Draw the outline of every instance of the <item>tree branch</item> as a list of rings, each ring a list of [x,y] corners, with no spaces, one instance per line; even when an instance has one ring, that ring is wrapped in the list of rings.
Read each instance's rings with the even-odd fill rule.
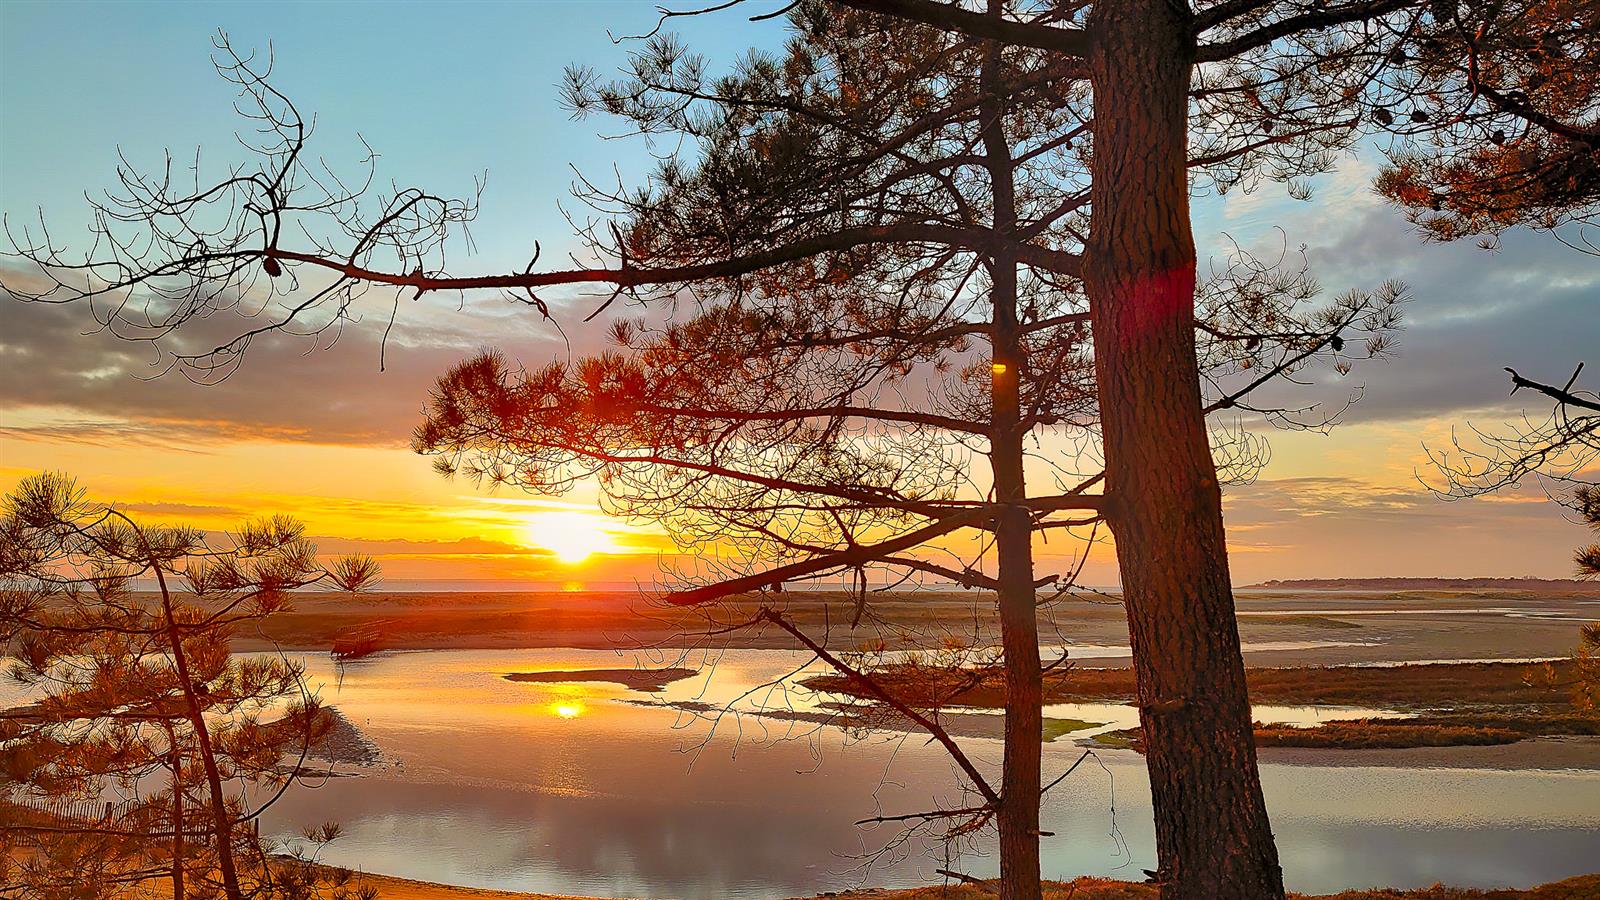
[[[935,2],[931,0],[833,0],[837,5],[907,20],[974,37],[997,40],[1009,44],[1059,52],[1076,57],[1087,57],[1090,45],[1089,35],[1084,30],[1011,20],[967,9],[955,4]]]

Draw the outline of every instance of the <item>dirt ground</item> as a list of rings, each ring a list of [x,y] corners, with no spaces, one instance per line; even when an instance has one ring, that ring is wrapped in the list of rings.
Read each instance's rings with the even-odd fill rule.
[[[1314,895],[1329,900],[1471,900],[1591,900],[1600,897],[1600,875],[1588,875],[1525,890],[1478,890],[1437,887],[1411,891],[1353,891],[1332,895]],[[366,880],[378,889],[381,900],[581,900],[563,895],[535,894],[453,887],[380,876],[366,876]],[[1158,895],[1154,888],[1147,885],[1085,877],[1069,883],[1047,883],[1045,898],[1051,900],[1151,900]],[[996,896],[988,889],[969,885],[949,885],[906,890],[869,890],[823,895],[838,900],[982,900]],[[1311,895],[1291,895],[1311,899]]]

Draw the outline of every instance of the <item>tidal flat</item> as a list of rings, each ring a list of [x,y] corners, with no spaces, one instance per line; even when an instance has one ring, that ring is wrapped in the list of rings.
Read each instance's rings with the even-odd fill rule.
[[[362,752],[319,761],[338,776],[295,787],[267,812],[263,832],[287,841],[334,810],[344,832],[321,856],[328,863],[435,886],[589,897],[711,896],[763,900],[861,888],[901,889],[938,882],[946,848],[925,836],[897,845],[898,829],[855,826],[859,819],[961,801],[960,779],[948,756],[903,722],[865,716],[858,699],[828,683],[829,668],[772,633],[702,635],[753,609],[756,599],[706,614],[662,609],[642,597],[612,593],[381,594],[299,596],[275,631],[241,652],[276,652],[304,661],[318,695],[347,720]],[[1600,614],[1600,596],[1411,592],[1245,592],[1238,599],[1258,722],[1296,745],[1262,747],[1263,781],[1290,889],[1317,895],[1379,886],[1418,890],[1436,882],[1487,889],[1530,887],[1591,872],[1600,818],[1600,738],[1526,733],[1510,744],[1349,749],[1304,745],[1329,722],[1444,724],[1465,715],[1502,717],[1492,728],[1523,728],[1531,709],[1553,714],[1560,698],[1519,675],[1570,652],[1580,622]],[[1046,779],[1073,771],[1052,793],[1043,812],[1045,877],[1134,880],[1156,860],[1144,759],[1116,734],[1138,725],[1121,608],[1077,601],[1045,607],[1044,653],[1068,658],[1044,713],[1058,724],[1043,749]],[[974,591],[883,596],[881,613],[890,624],[927,623],[875,659],[958,646],[980,655],[992,632],[987,597]],[[987,772],[999,765],[1001,711],[977,693],[947,712],[962,748]],[[782,596],[790,615],[816,626],[830,620],[829,646],[847,651],[870,644],[869,635],[843,627],[844,596],[795,593]],[[372,657],[338,666],[326,652],[342,629],[377,626],[388,644]],[[957,849],[961,870],[986,877],[998,866],[992,846],[981,839]]]
[[[915,838],[889,859],[877,855],[899,832],[853,825],[858,819],[960,800],[959,778],[944,752],[894,717],[864,718],[858,699],[830,688],[827,665],[769,635],[695,635],[748,610],[737,604],[708,616],[663,611],[638,597],[598,594],[529,595],[373,595],[338,613],[344,621],[386,620],[397,644],[444,643],[446,649],[396,648],[339,668],[322,651],[334,598],[297,599],[302,651],[322,694],[383,750],[384,761],[283,799],[268,822],[287,836],[321,809],[338,808],[347,833],[327,849],[328,861],[373,872],[466,887],[584,896],[720,896],[768,900],[869,886],[892,890],[938,881],[944,851],[937,841]],[[1262,748],[1263,778],[1291,889],[1318,894],[1379,886],[1419,889],[1437,882],[1481,888],[1525,888],[1589,872],[1600,821],[1600,738],[1525,734],[1514,744],[1353,749],[1298,745]],[[1276,592],[1240,595],[1241,627],[1262,727],[1295,737],[1336,721],[1433,723],[1510,708],[1556,707],[1558,696],[1524,683],[1519,673],[1569,652],[1582,618],[1600,613],[1600,597],[1487,594]],[[1047,608],[1046,654],[1065,652],[1071,663],[1044,712],[1061,725],[1043,749],[1047,779],[1066,772],[1089,749],[1094,755],[1054,790],[1044,812],[1046,877],[1132,879],[1155,862],[1147,780],[1139,753],[1093,743],[1137,724],[1120,607],[1079,602]],[[980,648],[989,630],[980,593],[887,595],[884,614],[900,622],[928,616],[935,624],[889,654],[961,644]],[[999,709],[978,698],[947,713],[961,746],[987,770],[999,763]],[[791,616],[835,623],[829,645],[848,650],[866,642],[839,624],[842,595],[783,596]],[[963,871],[992,875],[994,850],[979,840],[959,853]],[[432,641],[433,628],[458,629],[447,641]],[[491,631],[512,609],[517,627]],[[503,646],[447,649],[481,641]]]

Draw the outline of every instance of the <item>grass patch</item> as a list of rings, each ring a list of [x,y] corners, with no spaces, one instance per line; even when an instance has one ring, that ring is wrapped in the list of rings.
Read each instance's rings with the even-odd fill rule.
[[[1422,715],[1403,720],[1411,724],[1447,726],[1468,726],[1509,731],[1525,737],[1553,735],[1568,736],[1600,736],[1600,715],[1571,712],[1491,712],[1467,711]]]
[[[1043,742],[1051,742],[1062,736],[1087,729],[1097,727],[1103,723],[1096,723],[1075,719],[1045,717],[1043,721]]]
[[[1467,725],[1415,725],[1393,720],[1352,720],[1330,722],[1308,728],[1279,725],[1256,725],[1254,733],[1257,747],[1289,747],[1327,749],[1392,749],[1426,747],[1503,745],[1517,742],[1527,736],[1507,729],[1478,727]]]
[[[1142,753],[1143,749],[1142,738],[1142,729],[1138,727],[1121,729],[1101,733],[1088,739],[1088,743],[1097,748],[1114,749],[1127,749]]]

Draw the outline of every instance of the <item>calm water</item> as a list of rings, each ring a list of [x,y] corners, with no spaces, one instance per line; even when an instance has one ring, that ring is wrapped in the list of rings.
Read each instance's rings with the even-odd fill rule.
[[[759,705],[811,710],[822,697],[769,684],[803,665],[806,655],[782,651],[730,651],[699,676],[675,683],[656,699],[616,685],[513,683],[500,677],[509,671],[673,665],[680,659],[593,651],[525,650],[388,653],[335,672],[322,656],[308,660],[324,694],[382,749],[388,760],[362,777],[329,779],[291,792],[269,812],[266,829],[288,835],[304,825],[336,817],[346,834],[327,848],[323,859],[369,871],[466,885],[607,896],[782,898],[865,884],[891,886],[936,881],[946,861],[937,841],[913,840],[873,859],[898,830],[855,828],[857,818],[964,804],[950,759],[920,736],[882,735],[856,741],[835,728],[749,715]],[[1467,885],[1525,885],[1593,870],[1600,855],[1600,772],[1520,772],[1266,765],[1263,776],[1290,887],[1311,892],[1377,885],[1420,886],[1440,880]],[[1149,793],[1141,758],[1129,752],[1101,751],[1051,793],[1045,807],[1044,872],[1053,878],[1089,873],[1136,879],[1155,864]],[[1060,704],[1048,713],[1124,727],[1132,710],[1107,704]],[[624,702],[650,699],[735,706],[746,714],[716,717]],[[1260,707],[1257,719],[1303,723],[1352,711]],[[1046,779],[1066,769],[1083,751],[1066,739],[1045,746]],[[980,875],[997,871],[991,845],[964,848],[956,867]],[[963,747],[986,768],[998,767],[1000,742],[971,738]]]

